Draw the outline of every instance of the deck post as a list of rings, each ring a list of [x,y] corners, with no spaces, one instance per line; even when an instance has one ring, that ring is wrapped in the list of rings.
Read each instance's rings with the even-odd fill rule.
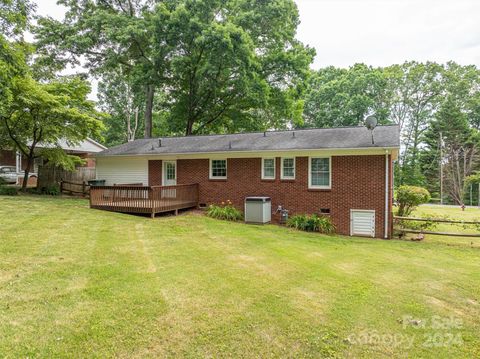
[[[178,214],[178,209],[175,209],[175,216],[179,215]]]
[[[151,218],[154,219],[155,217],[155,212],[152,211],[151,214]]]

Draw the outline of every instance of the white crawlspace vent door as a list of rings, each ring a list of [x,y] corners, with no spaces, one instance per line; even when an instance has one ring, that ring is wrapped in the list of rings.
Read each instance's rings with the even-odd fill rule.
[[[361,236],[375,237],[375,210],[351,210],[350,221],[350,235]]]

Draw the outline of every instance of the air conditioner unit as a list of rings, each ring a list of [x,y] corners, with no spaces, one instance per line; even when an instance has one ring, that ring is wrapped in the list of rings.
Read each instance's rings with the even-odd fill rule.
[[[271,197],[251,196],[253,197],[245,197],[245,208],[244,215],[246,223],[257,223],[262,224],[271,222]]]

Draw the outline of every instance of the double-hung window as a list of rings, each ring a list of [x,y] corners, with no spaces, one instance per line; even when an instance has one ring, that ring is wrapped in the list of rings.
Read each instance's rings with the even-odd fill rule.
[[[309,188],[318,189],[331,189],[331,157],[309,157]]]
[[[295,158],[293,157],[291,158],[282,158],[281,161],[281,179],[295,179]]]
[[[209,178],[212,179],[226,179],[227,177],[227,160],[225,159],[211,159],[210,162],[210,174]]]
[[[262,174],[261,178],[270,180],[271,179],[275,179],[275,158],[262,158]]]

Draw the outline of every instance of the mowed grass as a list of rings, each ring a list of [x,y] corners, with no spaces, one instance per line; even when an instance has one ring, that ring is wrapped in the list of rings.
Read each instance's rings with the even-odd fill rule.
[[[85,200],[21,196],[17,198],[0,197],[0,357],[332,357],[408,357],[463,358],[480,356],[480,249],[467,246],[450,246],[440,243],[376,240],[303,233],[272,225],[257,226],[223,222],[194,213],[155,219],[91,210]],[[440,321],[448,323],[445,328],[433,328]],[[401,320],[410,315],[413,321]]]
[[[418,207],[412,214],[411,217],[439,217],[459,221],[475,221],[480,223],[480,208],[476,207],[468,207],[462,210],[460,206],[444,205],[423,205]],[[450,245],[467,246],[475,247],[480,249],[480,237],[458,237],[448,236],[426,235],[424,240],[431,242],[441,243]],[[455,233],[463,233],[480,234],[480,225],[478,228],[474,225],[453,224],[445,223],[439,223],[431,230],[436,232]]]

